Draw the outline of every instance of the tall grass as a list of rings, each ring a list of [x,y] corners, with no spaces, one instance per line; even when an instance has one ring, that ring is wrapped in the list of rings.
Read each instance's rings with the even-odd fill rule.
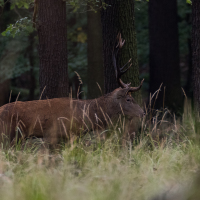
[[[48,149],[44,148],[42,142],[27,144],[22,147],[15,147],[0,151],[0,200],[57,200],[68,199],[72,200],[87,199],[96,200],[147,199],[152,199],[156,196],[164,194],[167,200],[175,196],[180,199],[187,198],[196,199],[196,188],[192,185],[198,175],[200,160],[200,144],[198,140],[199,135],[196,131],[194,117],[189,103],[185,103],[185,110],[181,119],[178,119],[166,109],[161,112],[157,111],[154,118],[148,115],[143,119],[140,136],[136,137],[134,142],[127,141],[125,149],[121,147],[120,139],[119,135],[123,132],[123,128],[113,126],[110,137],[103,142],[92,140],[91,145],[86,146],[84,138],[76,142],[72,145],[64,146],[62,150],[52,153]]]

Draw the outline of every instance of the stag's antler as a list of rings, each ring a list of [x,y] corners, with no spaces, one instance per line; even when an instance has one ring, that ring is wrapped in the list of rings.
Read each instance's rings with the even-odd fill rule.
[[[126,41],[121,38],[121,33],[118,33],[116,41],[117,41],[117,45],[115,47],[114,45],[113,54],[113,63],[115,71],[117,82],[118,80],[119,85],[123,88],[129,87],[130,85],[130,83],[128,84],[123,83],[122,79],[121,81],[121,76],[130,68],[132,64],[130,64],[130,66],[126,69],[124,70],[125,67],[130,63],[131,59],[121,68],[117,66],[117,62],[116,60],[119,50],[120,49],[122,48],[125,42]]]
[[[130,87],[130,88],[130,90],[128,91],[133,92],[138,91],[142,86],[144,80],[144,78],[141,82],[140,86],[136,87],[131,87],[129,86],[132,84],[130,83],[126,84],[121,80],[121,76],[132,66],[132,63],[130,63],[131,59],[122,67],[117,66],[117,62],[116,60],[119,50],[120,49],[122,48],[125,42],[126,41],[121,38],[121,33],[118,33],[116,41],[117,41],[117,45],[115,47],[114,45],[113,54],[113,65],[115,70],[116,78],[119,84],[122,88],[126,88]],[[125,70],[125,68],[130,62],[129,68],[128,66]]]

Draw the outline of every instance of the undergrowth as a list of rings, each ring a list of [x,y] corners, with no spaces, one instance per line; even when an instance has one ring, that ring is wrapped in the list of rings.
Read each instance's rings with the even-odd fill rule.
[[[62,145],[62,148],[52,153],[43,143],[43,141],[34,139],[28,145],[29,140],[23,147],[19,144],[11,148],[5,149],[0,151],[0,200],[40,200],[87,199],[96,200],[147,199],[198,199],[198,187],[200,156],[200,146],[198,128],[196,128],[197,120],[194,119],[191,107],[186,104],[184,113],[182,117],[178,119],[166,109],[163,112],[157,111],[153,118],[148,114],[142,119],[141,124],[140,134],[136,135],[133,142],[127,141],[125,147],[122,147],[119,136],[123,129],[116,127],[110,132],[110,137],[103,141],[95,141],[95,138],[91,139],[91,143],[86,146],[86,140],[83,138],[69,145]]]

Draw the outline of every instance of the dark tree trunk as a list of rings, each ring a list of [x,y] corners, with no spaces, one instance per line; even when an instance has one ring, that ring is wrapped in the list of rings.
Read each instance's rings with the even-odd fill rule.
[[[188,49],[187,62],[188,66],[187,79],[186,84],[184,88],[184,89],[186,93],[187,97],[191,98],[193,97],[192,82],[192,41],[191,36],[192,38],[191,34],[190,34],[187,39]],[[188,26],[191,26],[192,22],[192,13],[187,13],[186,17],[186,21]],[[187,4],[187,6],[190,10],[191,9],[191,5],[189,4]]]
[[[185,90],[187,97],[192,98],[193,94],[192,93],[192,49],[191,42],[191,38],[188,38],[188,46],[189,52],[187,57],[188,69],[187,76],[187,80],[185,88]]]
[[[0,94],[1,92],[0,99],[0,106],[1,106],[9,102],[10,87],[10,83],[11,81],[12,80],[8,79],[2,82],[0,82]]]
[[[118,1],[106,0],[105,3],[109,5],[105,10],[102,10],[102,18],[101,16],[102,22],[103,42],[104,64],[105,88],[105,94],[112,91],[119,86],[117,83],[112,62],[112,52],[118,31],[122,34],[122,38],[126,40],[125,44],[118,60],[118,64],[121,66],[128,62],[129,59],[132,58],[132,64],[133,64],[129,70],[126,74],[122,79],[125,83],[131,82],[133,87],[139,84],[139,71],[137,55],[137,51],[136,38],[134,22],[134,1],[130,0]]]
[[[115,73],[112,62],[112,53],[113,47],[115,43],[116,37],[119,30],[118,29],[119,25],[118,24],[118,4],[119,4],[118,0],[112,1],[114,0],[105,0],[105,3],[109,5],[107,8],[102,10],[101,15],[102,28],[103,46],[103,52],[104,72],[104,93],[108,93],[112,91],[116,88],[119,87],[115,77]]]
[[[170,109],[177,111],[181,109],[182,105],[181,87],[180,80],[179,54],[178,30],[177,15],[177,4],[176,0],[162,0],[164,1],[157,0],[149,1],[149,25],[150,47],[150,92],[153,94],[159,87],[163,83],[162,91],[159,94],[158,98],[156,102],[156,107],[159,108],[163,106],[163,96],[165,96],[165,105]],[[164,87],[166,87],[164,95],[164,89]]]
[[[6,60],[8,60],[9,56],[8,49],[5,49],[6,52],[5,53],[3,52],[0,58],[0,72],[1,70],[0,77],[0,106],[5,105],[3,104],[8,103],[9,99],[10,87],[10,77],[6,80],[4,80],[6,76],[6,74],[2,73],[4,67],[7,67],[7,65],[3,67],[6,63],[1,63],[4,62],[4,58]],[[7,14],[10,10],[10,2],[4,0],[4,3],[6,3],[4,7],[0,7],[0,14],[1,18],[0,25],[0,32],[2,32],[6,29],[8,24],[11,23],[10,20],[9,14]]]
[[[4,0],[4,10],[3,8],[2,12],[6,11],[10,11],[11,2],[10,2],[6,0]],[[1,12],[0,14],[2,14]]]
[[[61,0],[39,0],[38,11],[38,25],[37,27],[39,39],[39,47],[40,69],[40,75],[39,79],[40,83],[40,92],[44,94],[42,94],[42,99],[49,98],[63,97],[68,96],[68,78],[67,55],[67,33],[66,10],[66,2]]]
[[[196,108],[200,109],[200,1],[198,0],[192,0],[192,53],[193,71],[193,84],[194,100]]]
[[[96,13],[93,11],[88,11],[87,14],[87,22],[88,28],[87,26],[88,44],[88,98],[92,99],[98,97],[102,95],[99,88],[98,87],[97,82],[100,86],[103,94],[104,89],[103,80],[104,80],[103,75],[103,66],[102,45],[102,33],[101,24],[100,11],[96,11],[98,12]]]
[[[138,86],[140,82],[139,79],[139,68],[137,54],[137,46],[136,35],[134,19],[134,1],[132,0],[126,0],[124,1],[120,1],[119,8],[119,28],[123,38],[125,39],[125,43],[122,49],[122,50],[120,58],[120,66],[122,66],[126,63],[127,63],[130,58],[132,59],[131,61],[132,65],[130,69],[126,72],[122,80],[126,83],[130,83],[131,81],[131,86]],[[137,91],[136,96],[137,100],[141,99],[141,93]]]

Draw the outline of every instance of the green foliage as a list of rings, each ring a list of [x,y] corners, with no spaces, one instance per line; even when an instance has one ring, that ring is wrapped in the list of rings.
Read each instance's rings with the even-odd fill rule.
[[[143,65],[148,62],[149,50],[149,41],[148,18],[148,3],[145,1],[136,1],[135,4],[135,22],[137,41],[137,49],[139,64],[142,65]]]
[[[4,0],[0,0],[0,7],[3,7],[4,5]]]
[[[181,0],[178,0],[178,13],[179,21],[178,25],[179,29],[179,46],[181,57],[186,56],[189,52],[189,47],[188,40],[191,39],[191,15],[192,9],[191,11],[191,6],[187,4]]]
[[[192,1],[191,0],[187,0],[185,1],[189,4],[192,4]]]
[[[10,24],[5,31],[1,33],[4,36],[9,36],[16,37],[14,36],[19,35],[23,33],[23,34],[27,35],[33,31],[34,30],[32,26],[32,21],[26,17],[20,19],[14,24]]]
[[[32,24],[32,20],[31,20],[26,17],[20,19],[14,24],[10,24],[4,32],[2,32],[2,35],[5,36],[10,36],[14,37],[17,35],[22,34],[22,33],[27,35],[33,31]],[[100,7],[106,8],[106,4],[103,2],[101,3],[101,7],[99,0],[84,0],[86,1],[78,0],[66,0],[67,5],[70,6],[71,6],[73,12],[76,12],[81,10],[82,11],[87,12],[87,6],[88,2],[90,5],[90,9],[91,9],[96,12],[97,9],[100,9]],[[22,8],[28,9],[33,2],[33,0],[11,0],[11,10],[15,8],[15,6],[21,9]],[[80,40],[84,43],[83,39],[84,35],[79,35]],[[2,5],[3,7],[4,3],[3,0],[0,0],[0,6]]]
[[[13,69],[12,76],[12,78],[14,78],[18,77],[22,74],[30,70],[31,68],[29,61],[29,59],[28,58],[24,58],[24,55],[22,54],[20,55],[19,55],[18,59]]]
[[[14,9],[16,5],[18,8],[23,8],[28,9],[29,8],[31,3],[33,3],[33,0],[12,0],[10,1],[11,3],[11,9]]]
[[[75,12],[79,11],[83,12],[87,12],[88,10],[88,9],[93,11],[96,12],[98,11],[96,10],[102,9],[100,8],[106,9],[107,6],[110,6],[108,5],[103,1],[97,0],[63,0],[66,1],[67,5],[72,7],[74,13]],[[88,5],[89,5],[89,8],[85,7]]]

